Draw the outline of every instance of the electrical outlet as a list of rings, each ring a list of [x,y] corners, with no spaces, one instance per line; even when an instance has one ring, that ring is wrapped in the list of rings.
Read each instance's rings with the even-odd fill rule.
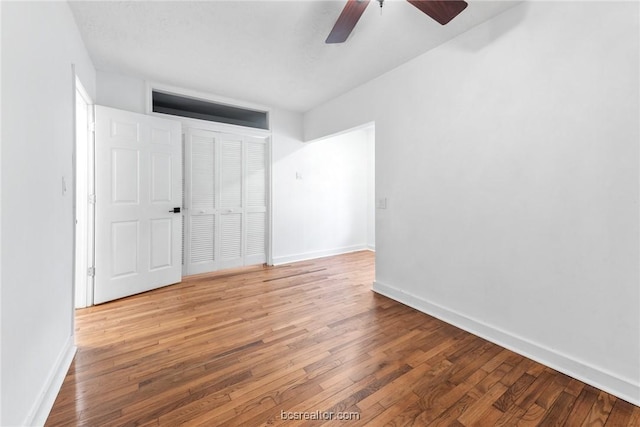
[[[376,208],[379,209],[387,209],[387,198],[385,197],[381,197],[376,199]]]

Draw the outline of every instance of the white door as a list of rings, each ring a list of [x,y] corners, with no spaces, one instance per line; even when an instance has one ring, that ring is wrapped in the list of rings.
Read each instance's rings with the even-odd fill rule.
[[[217,150],[215,133],[191,129],[187,129],[185,136],[185,186],[186,190],[185,205],[185,228],[184,232],[185,264],[185,274],[196,274],[217,270],[216,241],[216,224],[217,190],[218,184],[215,173],[216,169]]]
[[[266,226],[267,222],[266,161],[266,140],[250,138],[245,141],[245,185],[246,189],[245,196],[245,243],[244,264],[249,265],[266,263]]]
[[[185,134],[186,171],[185,248],[185,274],[197,274],[229,268],[266,262],[266,223],[267,219],[266,172],[266,139],[188,128]]]
[[[220,189],[219,218],[220,223],[219,232],[220,236],[219,247],[219,269],[243,266],[243,247],[242,243],[244,214],[243,206],[243,139],[239,136],[219,134],[220,160],[219,166],[220,174]]]
[[[179,282],[181,278],[181,246],[182,216],[180,212],[182,197],[181,124],[177,122],[96,105],[95,115],[96,123],[95,135],[96,171],[96,250],[94,304],[104,302]]]

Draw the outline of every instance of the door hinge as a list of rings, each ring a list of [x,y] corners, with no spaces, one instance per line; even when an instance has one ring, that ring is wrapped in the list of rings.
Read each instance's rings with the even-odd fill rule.
[[[95,194],[91,194],[89,195],[88,196],[88,203],[91,204],[96,204],[96,196]]]
[[[90,277],[95,277],[95,267],[89,267],[87,270],[87,275]]]
[[[95,122],[92,122],[88,124],[88,130],[91,132],[95,132],[96,126]]]

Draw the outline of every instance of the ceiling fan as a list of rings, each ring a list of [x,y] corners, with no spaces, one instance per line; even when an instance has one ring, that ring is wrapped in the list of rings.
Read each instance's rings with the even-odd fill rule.
[[[326,44],[339,43],[344,43],[352,31],[371,0],[348,0],[329,35],[326,40]],[[430,17],[442,25],[446,24],[450,21],[466,8],[468,4],[464,1],[460,0],[406,0],[411,4]],[[381,8],[385,0],[377,0]]]

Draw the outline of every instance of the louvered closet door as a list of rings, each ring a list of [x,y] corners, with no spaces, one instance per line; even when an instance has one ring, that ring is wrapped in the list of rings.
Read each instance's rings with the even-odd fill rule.
[[[246,188],[245,197],[245,265],[259,264],[266,262],[266,194],[266,143],[265,139],[245,138],[245,184]]]
[[[185,274],[196,274],[246,265],[266,263],[266,223],[267,219],[266,170],[267,140],[201,130],[188,129],[185,136],[187,208],[185,212]]]
[[[243,253],[243,224],[244,220],[243,199],[243,144],[242,137],[230,135],[220,135],[220,162],[219,166],[220,174],[220,202],[219,217],[220,223],[219,230],[220,234],[219,245],[220,262],[219,269],[244,266]]]
[[[185,184],[187,189],[185,219],[184,238],[186,274],[195,274],[217,270],[216,245],[216,184],[216,135],[210,132],[188,129],[185,135],[185,151],[186,155]]]

